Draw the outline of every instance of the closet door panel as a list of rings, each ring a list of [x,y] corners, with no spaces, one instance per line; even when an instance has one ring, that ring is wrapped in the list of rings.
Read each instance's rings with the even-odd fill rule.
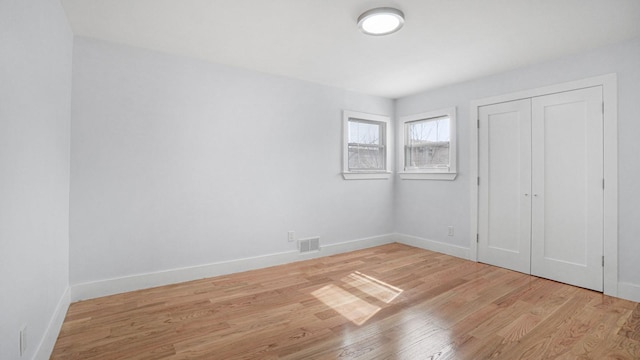
[[[533,194],[532,213],[532,251],[531,274],[587,288],[602,291],[602,268],[601,261],[603,241],[603,148],[602,95],[600,87],[595,87],[539,97],[532,99],[532,190]]]
[[[530,198],[531,176],[530,152],[531,144],[531,107],[529,99],[480,107],[479,113],[480,126],[479,131],[480,182],[479,187],[479,226],[478,259],[482,262],[530,274],[530,256],[531,202]]]

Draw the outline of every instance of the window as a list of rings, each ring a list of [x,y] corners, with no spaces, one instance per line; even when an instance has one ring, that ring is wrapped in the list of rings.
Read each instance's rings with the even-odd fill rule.
[[[343,178],[348,179],[388,179],[390,175],[389,167],[390,161],[390,154],[387,142],[390,122],[389,117],[362,113],[350,111],[344,111],[343,116],[344,129],[343,162]]]
[[[349,119],[348,156],[348,171],[385,171],[385,148],[384,141],[385,134],[384,127],[382,123],[364,120],[354,119]]]
[[[455,108],[441,110],[403,117],[399,121],[403,132],[399,151],[403,168],[399,175],[403,179],[427,179],[454,180],[456,176],[456,138],[455,131],[456,127],[455,114]]]

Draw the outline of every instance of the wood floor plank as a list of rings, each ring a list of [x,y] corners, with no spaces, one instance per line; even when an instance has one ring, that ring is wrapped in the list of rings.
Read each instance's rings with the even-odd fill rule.
[[[110,296],[71,304],[51,358],[56,359],[439,359],[640,359],[640,304],[610,297],[595,292],[400,244],[390,244],[353,252],[300,262]]]
[[[636,306],[634,310],[618,333],[620,335],[636,341],[640,341],[640,306]]]

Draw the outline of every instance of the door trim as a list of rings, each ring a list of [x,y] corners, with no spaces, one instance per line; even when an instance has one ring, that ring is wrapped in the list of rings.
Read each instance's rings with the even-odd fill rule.
[[[603,279],[604,294],[617,297],[618,293],[618,188],[617,99],[617,74],[613,73],[595,77],[502,95],[473,100],[470,103],[470,192],[471,196],[470,213],[470,259],[476,262],[478,249],[476,239],[478,231],[478,179],[479,174],[478,141],[478,109],[482,106],[540,96],[598,86],[602,86],[604,106],[603,110],[604,152],[604,209],[603,252],[605,257]]]

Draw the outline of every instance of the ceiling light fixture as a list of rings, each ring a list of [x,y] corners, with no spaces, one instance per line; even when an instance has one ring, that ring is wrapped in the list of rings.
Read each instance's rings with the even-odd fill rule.
[[[404,16],[403,12],[394,8],[382,7],[369,10],[360,15],[357,22],[360,30],[365,34],[377,36],[391,34],[401,29],[404,23]]]

